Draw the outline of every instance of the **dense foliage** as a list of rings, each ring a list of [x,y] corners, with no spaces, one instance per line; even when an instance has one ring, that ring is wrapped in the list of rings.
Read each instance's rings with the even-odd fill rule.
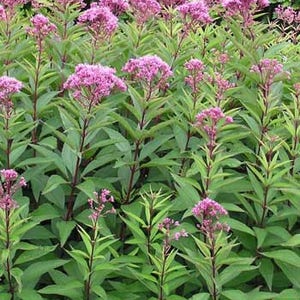
[[[84,0],[47,0],[25,1],[0,0],[0,155],[0,300],[83,299],[170,299],[212,300],[223,299],[300,299],[300,180],[300,50],[299,45],[300,13],[290,7],[278,6],[270,22],[267,15],[269,0],[224,0],[220,1],[188,0],[102,0],[85,7]]]

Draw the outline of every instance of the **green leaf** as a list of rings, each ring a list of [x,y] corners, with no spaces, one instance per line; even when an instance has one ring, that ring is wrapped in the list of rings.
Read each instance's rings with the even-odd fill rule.
[[[16,260],[14,264],[16,265],[28,262],[39,258],[53,251],[54,251],[57,246],[55,245],[53,246],[36,246],[35,249],[30,249],[26,251],[23,251],[20,255]]]
[[[43,191],[43,194],[46,194],[52,191],[62,184],[66,184],[68,182],[60,176],[58,175],[52,175],[49,179],[46,185],[46,186]]]
[[[35,290],[31,289],[22,289],[22,290],[18,295],[19,298],[23,300],[29,300],[27,299],[34,300],[43,300],[43,299]]]
[[[272,290],[272,285],[274,273],[274,266],[271,260],[267,259],[262,259],[259,269],[259,270],[261,274],[265,280],[270,291]]]
[[[79,290],[83,288],[83,284],[81,282],[74,280],[72,280],[72,282],[65,283],[57,285],[49,285],[39,290],[38,292],[42,294],[59,295],[67,297],[71,299],[78,300],[84,299],[83,298],[83,294],[82,296]]]
[[[300,268],[300,257],[294,252],[290,250],[283,249],[281,250],[276,250],[268,252],[263,252],[261,253],[262,255],[270,258],[275,259],[276,263],[278,261],[289,264],[296,267]]]
[[[65,243],[69,237],[76,225],[76,222],[72,221],[59,221],[55,223],[59,233],[60,246],[63,247]]]
[[[226,220],[226,221],[231,228],[239,231],[244,232],[253,236],[255,236],[255,235],[252,229],[243,223],[235,219],[230,218]]]
[[[296,234],[287,241],[281,244],[282,246],[287,247],[299,247],[300,245],[300,234]]]
[[[34,263],[25,269],[22,278],[23,286],[27,288],[33,288],[37,283],[40,277],[51,270],[61,266],[67,263],[69,261],[67,260],[55,259],[57,260],[48,260]]]

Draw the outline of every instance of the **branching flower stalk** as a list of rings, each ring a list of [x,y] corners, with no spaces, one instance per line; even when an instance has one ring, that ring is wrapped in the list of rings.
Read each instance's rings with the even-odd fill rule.
[[[181,237],[187,237],[188,233],[183,229],[179,231],[172,233],[172,229],[177,227],[180,226],[180,223],[170,218],[165,218],[162,223],[161,222],[158,226],[159,230],[163,232],[164,236],[162,248],[162,252],[160,260],[161,265],[159,271],[158,269],[159,281],[159,289],[158,300],[164,300],[166,299],[164,291],[164,287],[169,265],[168,262],[168,258],[170,258],[170,254],[172,253],[172,249],[171,242],[174,240],[178,241]]]
[[[165,91],[168,86],[167,81],[169,77],[173,74],[171,70],[170,66],[163,61],[157,56],[152,56],[148,55],[136,59],[132,59],[128,61],[125,65],[122,70],[130,74],[133,81],[140,82],[142,86],[144,94],[144,98],[142,101],[142,108],[141,117],[137,125],[140,132],[144,130],[147,125],[146,116],[149,103],[156,93],[161,90]],[[131,199],[131,195],[133,188],[134,177],[138,169],[139,163],[139,158],[140,148],[143,142],[143,137],[134,141],[135,146],[133,158],[133,163],[130,167],[130,173],[126,196],[125,195],[123,204],[128,204]]]
[[[94,266],[96,256],[95,254],[97,246],[99,242],[100,233],[99,218],[103,217],[107,214],[111,213],[115,214],[116,212],[114,208],[107,209],[107,203],[114,203],[114,198],[110,195],[110,191],[106,189],[102,189],[101,193],[94,192],[94,198],[88,200],[92,214],[88,217],[92,220],[92,226],[93,234],[91,240],[91,248],[89,257],[88,262],[88,276],[85,282],[85,300],[90,300],[92,296],[92,280],[95,264]]]
[[[182,46],[185,39],[191,31],[196,31],[198,27],[204,26],[210,23],[212,20],[209,14],[208,6],[206,4],[203,0],[193,0],[195,1],[185,3],[177,7],[177,11],[178,11],[183,23],[183,29],[177,45],[177,47],[173,55],[171,66],[172,67],[176,61],[180,52]]]
[[[212,300],[217,300],[219,297],[219,290],[217,284],[217,279],[218,271],[216,263],[218,249],[219,247],[216,242],[219,232],[229,232],[230,228],[227,224],[220,221],[220,217],[228,215],[228,213],[220,204],[213,200],[209,198],[205,198],[197,203],[192,210],[193,215],[199,220],[200,220],[200,224],[197,224],[199,231],[204,235],[205,241],[210,251],[211,278],[211,283],[209,286],[209,290]]]
[[[78,151],[79,155],[77,156],[74,173],[71,180],[71,190],[67,207],[67,212],[65,218],[66,220],[70,220],[72,216],[75,199],[76,186],[77,186],[79,179],[79,173],[83,154],[85,147],[85,143],[88,132],[88,127],[93,114],[93,110],[100,105],[102,98],[109,96],[114,89],[118,89],[122,91],[126,91],[126,86],[124,82],[115,75],[115,70],[111,68],[103,66],[99,64],[97,65],[80,64],[76,66],[74,74],[70,75],[64,85],[64,89],[69,89],[73,91],[73,97],[80,105],[80,109],[82,109],[82,121],[79,147]]]
[[[211,108],[204,110],[196,116],[196,122],[195,126],[199,128],[206,136],[208,140],[206,145],[204,149],[206,156],[206,177],[204,180],[204,184],[202,194],[203,197],[207,197],[209,194],[209,189],[211,182],[211,171],[213,167],[216,151],[218,148],[217,138],[219,130],[226,124],[229,124],[233,122],[233,118],[229,116],[225,116],[225,115],[219,107]]]
[[[276,59],[262,59],[258,64],[251,67],[250,71],[256,73],[260,76],[260,81],[259,88],[261,92],[262,96],[262,111],[260,120],[261,122],[261,131],[259,139],[259,142],[256,154],[259,155],[261,151],[261,148],[264,142],[264,135],[268,132],[270,120],[269,113],[272,106],[271,89],[272,84],[276,81],[276,75],[283,74],[283,65],[279,63]],[[286,72],[288,76],[289,74]]]
[[[48,18],[41,14],[38,14],[31,18],[32,27],[28,28],[27,29],[28,34],[32,36],[36,41],[38,53],[37,53],[34,78],[33,95],[32,93],[33,106],[33,113],[32,117],[33,119],[34,127],[32,131],[32,143],[37,145],[38,141],[37,127],[38,115],[37,109],[39,94],[38,96],[38,92],[40,77],[41,69],[43,60],[42,56],[45,44],[45,40],[47,36],[51,33],[55,32],[57,29],[55,25],[50,22]],[[34,157],[36,153],[34,150]]]
[[[100,46],[100,43],[109,40],[118,27],[118,18],[111,12],[110,8],[100,3],[92,2],[90,8],[86,10],[80,15],[78,19],[79,23],[86,26],[86,30],[90,33],[92,41],[91,42],[91,56],[90,63],[94,65],[96,57],[96,52]]]
[[[6,76],[2,76],[1,78],[0,76],[0,109],[1,109],[4,121],[4,128],[6,139],[6,168],[10,170],[10,162],[11,146],[13,141],[10,136],[9,129],[9,122],[13,113],[13,103],[11,99],[11,96],[16,93],[20,91],[23,86],[23,84],[19,81],[14,78]]]
[[[25,180],[22,176],[18,181],[18,174],[15,170],[9,169],[4,169],[0,171],[1,176],[0,193],[0,208],[1,212],[0,216],[5,219],[0,221],[4,223],[5,238],[4,243],[4,248],[7,252],[7,257],[4,264],[5,275],[8,285],[8,291],[11,296],[11,300],[15,300],[15,285],[11,271],[12,272],[13,265],[11,257],[10,252],[12,246],[11,235],[11,219],[12,214],[18,206],[17,202],[13,198],[14,192],[27,185]]]

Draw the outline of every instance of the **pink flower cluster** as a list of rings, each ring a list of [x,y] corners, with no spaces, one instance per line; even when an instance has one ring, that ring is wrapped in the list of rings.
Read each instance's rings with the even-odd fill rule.
[[[100,65],[80,64],[76,66],[74,74],[70,75],[66,82],[64,84],[64,89],[70,89],[74,91],[73,94],[74,98],[77,100],[86,108],[97,105],[103,97],[109,96],[113,89],[117,88],[122,91],[126,91],[126,86],[124,82],[114,74],[117,72],[114,69]]]
[[[154,88],[165,89],[167,86],[167,81],[169,77],[173,75],[173,73],[169,65],[156,55],[152,56],[148,55],[135,59],[130,59],[125,65],[122,69],[125,72],[127,72],[132,75],[132,79],[144,82],[149,88],[154,89]]]
[[[86,10],[79,16],[78,21],[83,24],[86,24],[87,28],[92,34],[95,40],[102,39],[109,39],[118,27],[118,19],[111,11],[108,7],[100,5],[96,3],[92,3],[90,8]]]
[[[209,141],[208,146],[211,148],[215,146],[216,142],[218,126],[217,126],[219,121],[223,119],[225,119],[225,123],[229,124],[233,122],[233,118],[229,116],[225,116],[225,115],[219,107],[215,107],[213,108],[206,109],[201,112],[201,113],[197,114],[196,119],[196,126],[204,129],[204,130],[207,134],[209,138]]]
[[[289,24],[292,24],[293,22],[298,23],[300,23],[300,11],[296,12],[293,8],[289,7],[282,7],[280,4],[275,10],[278,19]]]
[[[30,1],[28,0],[0,0],[0,4],[4,6],[4,7],[13,8],[19,5],[27,4],[26,3]]]
[[[179,5],[181,5],[188,2],[188,0],[158,0],[158,1],[162,7],[168,8],[169,7],[173,7],[173,8]]]
[[[6,21],[7,19],[7,17],[5,9],[1,4],[0,7],[0,21]]]
[[[13,106],[13,101],[12,103],[11,98],[12,94],[19,92],[22,89],[23,85],[21,82],[14,78],[6,76],[2,76],[1,78],[0,76],[0,106],[3,111],[4,115],[4,117],[8,119],[10,117]]]
[[[179,222],[167,217],[167,218],[164,219],[162,223],[159,223],[158,227],[160,231],[164,232],[165,236],[164,244],[165,246],[169,246],[169,243],[173,240],[179,240],[180,237],[187,237],[188,235],[188,233],[183,229],[172,234],[171,235],[171,230],[176,227],[180,226],[180,224]]]
[[[2,183],[0,183],[0,208],[4,210],[11,210],[9,209],[17,208],[18,206],[17,202],[12,198],[14,193],[19,189],[25,186],[26,186],[26,182],[24,178],[25,177],[21,177],[19,181],[17,181],[19,175],[18,174],[15,170],[11,169],[4,169],[0,171],[0,172],[2,180]]]
[[[216,86],[217,90],[216,95],[217,102],[220,103],[224,96],[224,93],[229,89],[235,87],[235,84],[228,81],[227,79],[223,78],[221,74],[215,71],[214,76],[210,76],[208,77],[208,81],[212,84]]]
[[[54,24],[50,22],[48,18],[41,14],[38,14],[31,18],[31,22],[33,26],[33,27],[27,29],[28,34],[32,35],[33,36],[40,42],[48,35],[51,33],[56,31],[58,29],[57,28]]]
[[[268,0],[221,0],[221,3],[225,10],[227,16],[234,16],[238,15],[242,16],[243,20],[245,26],[250,26],[253,22],[252,10],[262,9],[270,5]]]
[[[100,0],[99,3],[100,6],[105,6],[109,8],[115,15],[119,15],[124,12],[128,10],[129,9],[129,5],[128,0]]]
[[[185,78],[185,82],[192,88],[193,93],[196,93],[198,90],[198,84],[202,81],[204,77],[204,73],[203,72],[205,67],[202,61],[197,59],[191,59],[191,60],[185,63],[184,66],[189,72],[189,75]]]
[[[138,24],[141,25],[158,14],[161,10],[161,7],[159,3],[155,0],[129,0],[130,2],[130,6],[133,12],[133,16],[134,16]]]
[[[12,77],[7,76],[3,76],[1,77],[0,78],[0,101],[5,101],[10,98],[11,95],[18,92],[22,89],[23,85],[21,82],[16,79]]]
[[[183,19],[184,23],[189,24],[189,26],[202,25],[209,24],[212,20],[209,14],[209,10],[207,5],[206,4],[203,0],[196,0],[194,1],[185,3],[177,7],[177,9]]]
[[[114,199],[109,190],[105,189],[103,189],[100,194],[96,192],[94,192],[94,197],[95,199],[90,198],[88,201],[92,214],[88,217],[96,224],[100,216],[103,216],[107,214],[112,213],[114,214],[116,212],[114,208],[112,207],[111,209],[104,211],[105,208],[108,203],[114,203]]]
[[[198,226],[202,232],[210,238],[214,237],[215,232],[222,231],[229,232],[230,228],[226,223],[222,223],[219,221],[220,217],[228,215],[228,212],[220,204],[210,198],[206,198],[200,201],[194,206],[192,210],[192,214],[196,217],[201,219],[201,223]]]
[[[276,75],[284,73],[283,72],[283,65],[279,63],[276,59],[262,59],[257,65],[253,65],[250,69],[250,71],[259,74],[264,84],[268,87],[270,87],[273,82]],[[289,76],[289,72],[285,72],[288,76]]]

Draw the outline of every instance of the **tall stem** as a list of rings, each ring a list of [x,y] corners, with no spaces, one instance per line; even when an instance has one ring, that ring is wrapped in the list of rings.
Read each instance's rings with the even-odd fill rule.
[[[217,300],[218,296],[218,292],[216,282],[217,271],[216,264],[216,260],[215,245],[215,241],[213,237],[211,247],[211,258],[212,276],[212,292],[211,294],[212,300]]]
[[[85,300],[90,300],[91,294],[91,284],[93,272],[94,256],[95,249],[97,236],[98,230],[96,229],[94,229],[94,236],[92,240],[91,241],[91,253],[89,259],[88,265],[88,269],[89,273],[88,278],[85,283]],[[98,223],[98,220],[97,221]]]
[[[7,272],[7,277],[9,289],[9,294],[10,292],[11,296],[10,300],[14,300],[15,299],[14,292],[13,280],[12,278],[11,271],[12,265],[11,267],[9,248],[10,250],[10,210],[7,206],[5,209],[5,230],[6,236],[5,247],[8,252],[8,256],[5,263],[5,268]]]
[[[164,293],[163,289],[165,280],[166,264],[167,257],[168,253],[168,246],[164,246],[163,249],[163,255],[162,268],[160,276],[159,289],[159,291],[158,300],[164,300]]]
[[[42,58],[42,42],[39,38],[38,41],[38,52],[37,63],[35,71],[34,85],[33,98],[33,119],[34,127],[32,133],[32,142],[33,144],[37,144],[38,140],[37,133],[37,124],[36,124],[38,117],[37,109],[38,97],[38,88],[39,82],[40,70]],[[36,156],[36,151],[34,151],[34,156]]]
[[[5,118],[5,131],[7,136],[6,140],[7,144],[6,149],[6,168],[9,169],[10,169],[10,156],[12,141],[13,140],[9,138],[9,118],[7,115]]]
[[[67,212],[65,218],[67,221],[71,219],[73,213],[73,209],[75,200],[75,193],[76,187],[78,183],[78,179],[79,171],[81,163],[81,159],[82,153],[84,149],[85,140],[87,135],[87,131],[90,119],[90,114],[92,106],[92,101],[91,101],[86,115],[85,116],[83,123],[82,131],[80,139],[81,139],[79,149],[79,155],[76,160],[75,169],[72,179],[71,184],[71,192],[69,197],[68,204]]]

